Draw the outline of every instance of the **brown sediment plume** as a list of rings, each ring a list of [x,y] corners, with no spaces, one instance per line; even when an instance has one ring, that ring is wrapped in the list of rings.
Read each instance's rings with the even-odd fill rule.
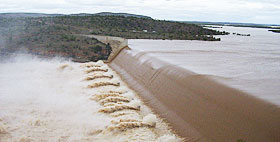
[[[97,62],[90,62],[82,64],[80,67],[84,67],[88,68],[95,67],[100,67],[104,65],[104,62],[100,60]]]
[[[118,117],[126,115],[135,115],[135,111],[134,113],[132,112],[120,112],[116,113],[111,113],[110,115],[113,117]]]
[[[207,141],[212,142],[235,142],[240,139],[252,142],[276,142],[280,141],[280,107],[257,98],[252,95],[227,86],[215,80],[208,76],[200,75],[179,67],[160,60],[144,53],[136,53],[133,50],[125,49],[110,63],[110,67],[117,71],[125,82],[140,95],[143,100],[158,114],[166,120],[179,136],[186,138],[191,142],[203,142]]]
[[[103,105],[108,103],[112,103],[125,102],[129,102],[131,101],[124,97],[107,97],[109,98],[105,98],[105,99],[100,101],[101,104]]]
[[[104,99],[108,97],[123,97],[118,93],[103,93],[101,94],[97,94],[93,95],[94,96],[89,99],[94,100],[99,101]]]
[[[63,64],[65,65],[62,65],[58,68],[62,70],[63,70],[70,65],[66,64]]]
[[[97,129],[99,130],[93,130],[87,133],[89,135],[95,135],[100,133],[104,130]]]
[[[30,137],[32,136],[22,136],[19,141],[20,142],[32,142],[34,140]]]
[[[5,127],[4,124],[3,125],[0,121],[0,136],[2,134],[6,134],[7,132]]]
[[[114,93],[123,94],[125,92],[119,91],[107,91],[110,93]]]
[[[81,67],[91,68],[94,67],[102,67],[100,65],[88,64],[83,64],[85,65],[81,65]]]
[[[138,128],[143,127],[147,127],[152,128],[156,126],[154,125],[152,125],[144,123],[140,121],[136,121],[136,120],[134,121],[130,121],[118,122],[115,126],[111,126],[107,128],[107,129],[111,131],[116,130],[124,131],[128,129]]]
[[[94,88],[104,86],[120,86],[120,83],[106,82],[97,82],[99,83],[94,83],[90,85],[88,85],[88,88]]]
[[[124,87],[120,87],[114,90],[102,91],[100,92],[102,93],[114,93],[123,94],[128,92],[127,89],[123,88]]]
[[[139,111],[140,110],[140,106],[138,107],[131,106],[125,105],[119,105],[115,106],[112,106],[103,108],[99,110],[99,112],[108,113],[112,113],[117,111],[126,110],[135,110]]]
[[[112,103],[107,103],[102,106],[105,107],[106,107],[119,105],[123,105],[125,103],[119,102],[110,102]]]
[[[100,68],[92,68],[88,70],[87,69],[86,73],[96,72],[97,71],[108,72],[108,69]]]
[[[68,68],[68,69],[72,70],[73,69],[69,64],[65,64],[60,66],[59,66],[58,70],[63,71]]]
[[[111,123],[114,124],[119,124],[121,122],[142,122],[140,120],[132,119],[121,119],[117,121],[116,120],[112,120]]]
[[[155,115],[151,114],[148,115],[143,118],[143,120],[131,119],[126,119],[112,120],[111,123],[114,124],[119,124],[125,122],[138,122],[144,125],[148,125],[152,127],[155,127],[156,123],[157,120]]]
[[[121,87],[115,87],[111,90],[102,91],[99,93],[95,94],[94,93],[90,99],[100,103],[101,107],[98,112],[107,114],[113,118],[111,122],[111,126],[107,127],[107,129],[105,130],[112,131],[125,131],[130,129],[146,127],[147,128],[155,128],[156,124],[156,119],[155,115],[148,115],[143,118],[143,120],[137,120],[142,118],[140,110],[141,105],[142,105],[141,101],[136,98],[134,93],[130,92],[129,92],[125,89]],[[92,84],[87,87],[91,88],[95,88],[95,87],[111,85],[116,86],[120,86],[120,83],[117,77],[106,82],[99,82]],[[149,132],[150,130],[153,134],[156,129],[150,129]],[[143,129],[138,129],[136,130],[132,130],[135,131],[140,131]],[[95,75],[93,76],[97,76],[99,75]],[[165,126],[167,129],[169,128]],[[179,136],[178,139],[180,139]],[[109,67],[108,70],[109,72]]]
[[[113,75],[95,75],[93,76],[89,76],[84,80],[92,80],[100,78],[107,78],[112,79],[113,77]]]

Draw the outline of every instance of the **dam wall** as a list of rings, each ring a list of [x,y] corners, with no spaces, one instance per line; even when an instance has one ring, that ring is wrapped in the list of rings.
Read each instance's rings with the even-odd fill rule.
[[[101,42],[106,43],[104,44],[108,44],[109,43],[112,48],[112,51],[109,57],[107,58],[109,59],[103,62],[107,62],[107,63],[112,61],[119,53],[120,52],[123,50],[121,49],[128,48],[128,40],[123,38],[117,37],[107,36],[91,35],[83,35],[85,36],[93,38],[95,38]]]
[[[143,52],[137,52],[128,48],[123,48],[109,64],[123,79],[127,84],[141,96],[145,103],[151,107],[155,112],[165,119],[179,136],[186,138],[186,141],[195,142],[234,142],[238,141],[255,142],[280,142],[280,111],[279,107],[236,89],[231,88],[223,84],[218,82],[206,75],[201,75],[163,61],[156,58]]]

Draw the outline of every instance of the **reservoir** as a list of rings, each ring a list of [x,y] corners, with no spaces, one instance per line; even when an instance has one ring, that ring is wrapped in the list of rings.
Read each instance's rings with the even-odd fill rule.
[[[136,53],[147,54],[147,55],[186,69],[195,73],[207,76],[229,86],[246,92],[254,96],[265,100],[275,104],[280,105],[280,34],[274,33],[267,30],[269,29],[222,26],[224,27],[217,30],[230,32],[230,35],[218,36],[222,40],[217,42],[205,41],[167,40],[129,40],[129,47]],[[250,36],[240,36],[234,35],[231,33],[250,34]]]

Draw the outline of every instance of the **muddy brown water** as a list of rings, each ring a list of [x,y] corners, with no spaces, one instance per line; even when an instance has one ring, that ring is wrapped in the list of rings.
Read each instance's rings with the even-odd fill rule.
[[[280,141],[280,111],[279,107],[280,103],[280,34],[270,32],[265,29],[248,28],[224,27],[220,30],[245,34],[249,34],[252,36],[238,36],[234,35],[220,36],[222,40],[221,42],[152,40],[129,40],[129,48],[122,51],[110,64],[130,86],[144,98],[145,102],[155,110],[159,114],[166,119],[181,136],[190,137],[189,141],[205,141],[222,142],[226,141],[233,142],[240,140],[259,142],[276,142]]]

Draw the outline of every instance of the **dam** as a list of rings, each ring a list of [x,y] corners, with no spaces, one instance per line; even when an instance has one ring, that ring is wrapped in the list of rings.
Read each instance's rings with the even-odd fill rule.
[[[144,141],[171,142],[176,141],[199,142],[245,142],[280,142],[280,111],[279,107],[280,101],[279,92],[280,78],[279,61],[280,57],[279,35],[269,32],[264,29],[258,29],[227,27],[223,27],[223,30],[252,35],[248,37],[240,37],[233,35],[221,36],[222,42],[217,42],[162,40],[126,40],[118,38],[102,37],[94,37],[105,43],[110,42],[113,48],[113,54],[105,64],[101,61],[82,64],[73,62],[63,59],[42,60],[32,56],[17,56],[8,60],[1,61],[0,68],[0,117],[0,140],[5,142],[14,141],[26,142],[39,141],[59,141],[63,142],[74,141]]]
[[[143,97],[147,104],[156,110],[158,114],[167,119],[180,136],[192,138],[190,141],[230,141],[234,142],[239,140],[259,142],[266,141],[276,142],[280,140],[280,112],[279,108],[280,102],[279,90],[280,80],[279,76],[280,72],[280,63],[279,34],[272,33],[264,29],[229,27],[225,26],[222,30],[249,34],[252,36],[242,37],[234,35],[224,36],[217,36],[223,40],[219,42],[187,41],[143,40],[129,40],[128,45],[130,49],[124,49],[109,65],[118,72],[131,87]]]

